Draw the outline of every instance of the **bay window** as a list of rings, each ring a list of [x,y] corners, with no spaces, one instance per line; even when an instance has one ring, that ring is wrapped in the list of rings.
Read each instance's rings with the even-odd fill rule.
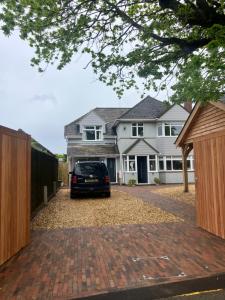
[[[159,171],[180,171],[183,169],[182,158],[181,156],[159,156]],[[189,171],[193,171],[194,169],[194,160],[193,156],[189,156],[187,159],[187,168]]]

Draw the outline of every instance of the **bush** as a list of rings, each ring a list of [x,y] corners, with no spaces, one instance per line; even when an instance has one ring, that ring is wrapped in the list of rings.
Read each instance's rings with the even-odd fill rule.
[[[128,186],[135,186],[136,184],[136,180],[134,179],[129,179],[128,184]]]
[[[160,179],[157,177],[155,177],[154,180],[155,184],[160,184]]]

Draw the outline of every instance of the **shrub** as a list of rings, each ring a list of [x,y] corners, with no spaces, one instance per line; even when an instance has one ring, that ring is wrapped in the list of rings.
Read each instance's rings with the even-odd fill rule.
[[[155,177],[154,180],[155,184],[160,184],[160,179],[157,177]]]
[[[128,184],[128,186],[135,186],[136,184],[136,180],[134,179],[129,179]]]

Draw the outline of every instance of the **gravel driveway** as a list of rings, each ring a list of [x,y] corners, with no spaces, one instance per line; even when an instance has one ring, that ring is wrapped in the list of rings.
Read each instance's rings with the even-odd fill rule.
[[[90,227],[110,225],[129,224],[158,223],[167,222],[181,222],[182,220],[174,215],[134,197],[125,192],[117,191],[113,190],[111,198],[85,198],[73,200],[69,199],[69,190],[61,189],[58,193],[56,197],[51,200],[48,205],[41,210],[32,221],[32,229],[44,228],[47,229],[79,227],[86,226]]]

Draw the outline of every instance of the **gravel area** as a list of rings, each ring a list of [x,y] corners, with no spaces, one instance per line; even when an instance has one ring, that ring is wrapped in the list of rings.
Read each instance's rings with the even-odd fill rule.
[[[130,224],[157,223],[168,222],[180,222],[184,220],[151,205],[143,202],[142,200],[132,197],[125,192],[113,191],[111,198],[85,198],[73,200],[69,199],[69,191],[65,189],[61,189],[54,198],[50,201],[48,205],[41,210],[32,221],[32,229],[38,229],[43,228],[47,229],[79,227],[86,226],[92,227],[93,226],[104,226],[109,225]]]
[[[192,183],[192,185],[189,185],[189,191],[188,193],[184,193],[183,190],[183,185],[175,186],[169,186],[156,188],[151,190],[151,192],[152,192],[174,199],[190,204],[194,206],[195,204],[195,187]]]

